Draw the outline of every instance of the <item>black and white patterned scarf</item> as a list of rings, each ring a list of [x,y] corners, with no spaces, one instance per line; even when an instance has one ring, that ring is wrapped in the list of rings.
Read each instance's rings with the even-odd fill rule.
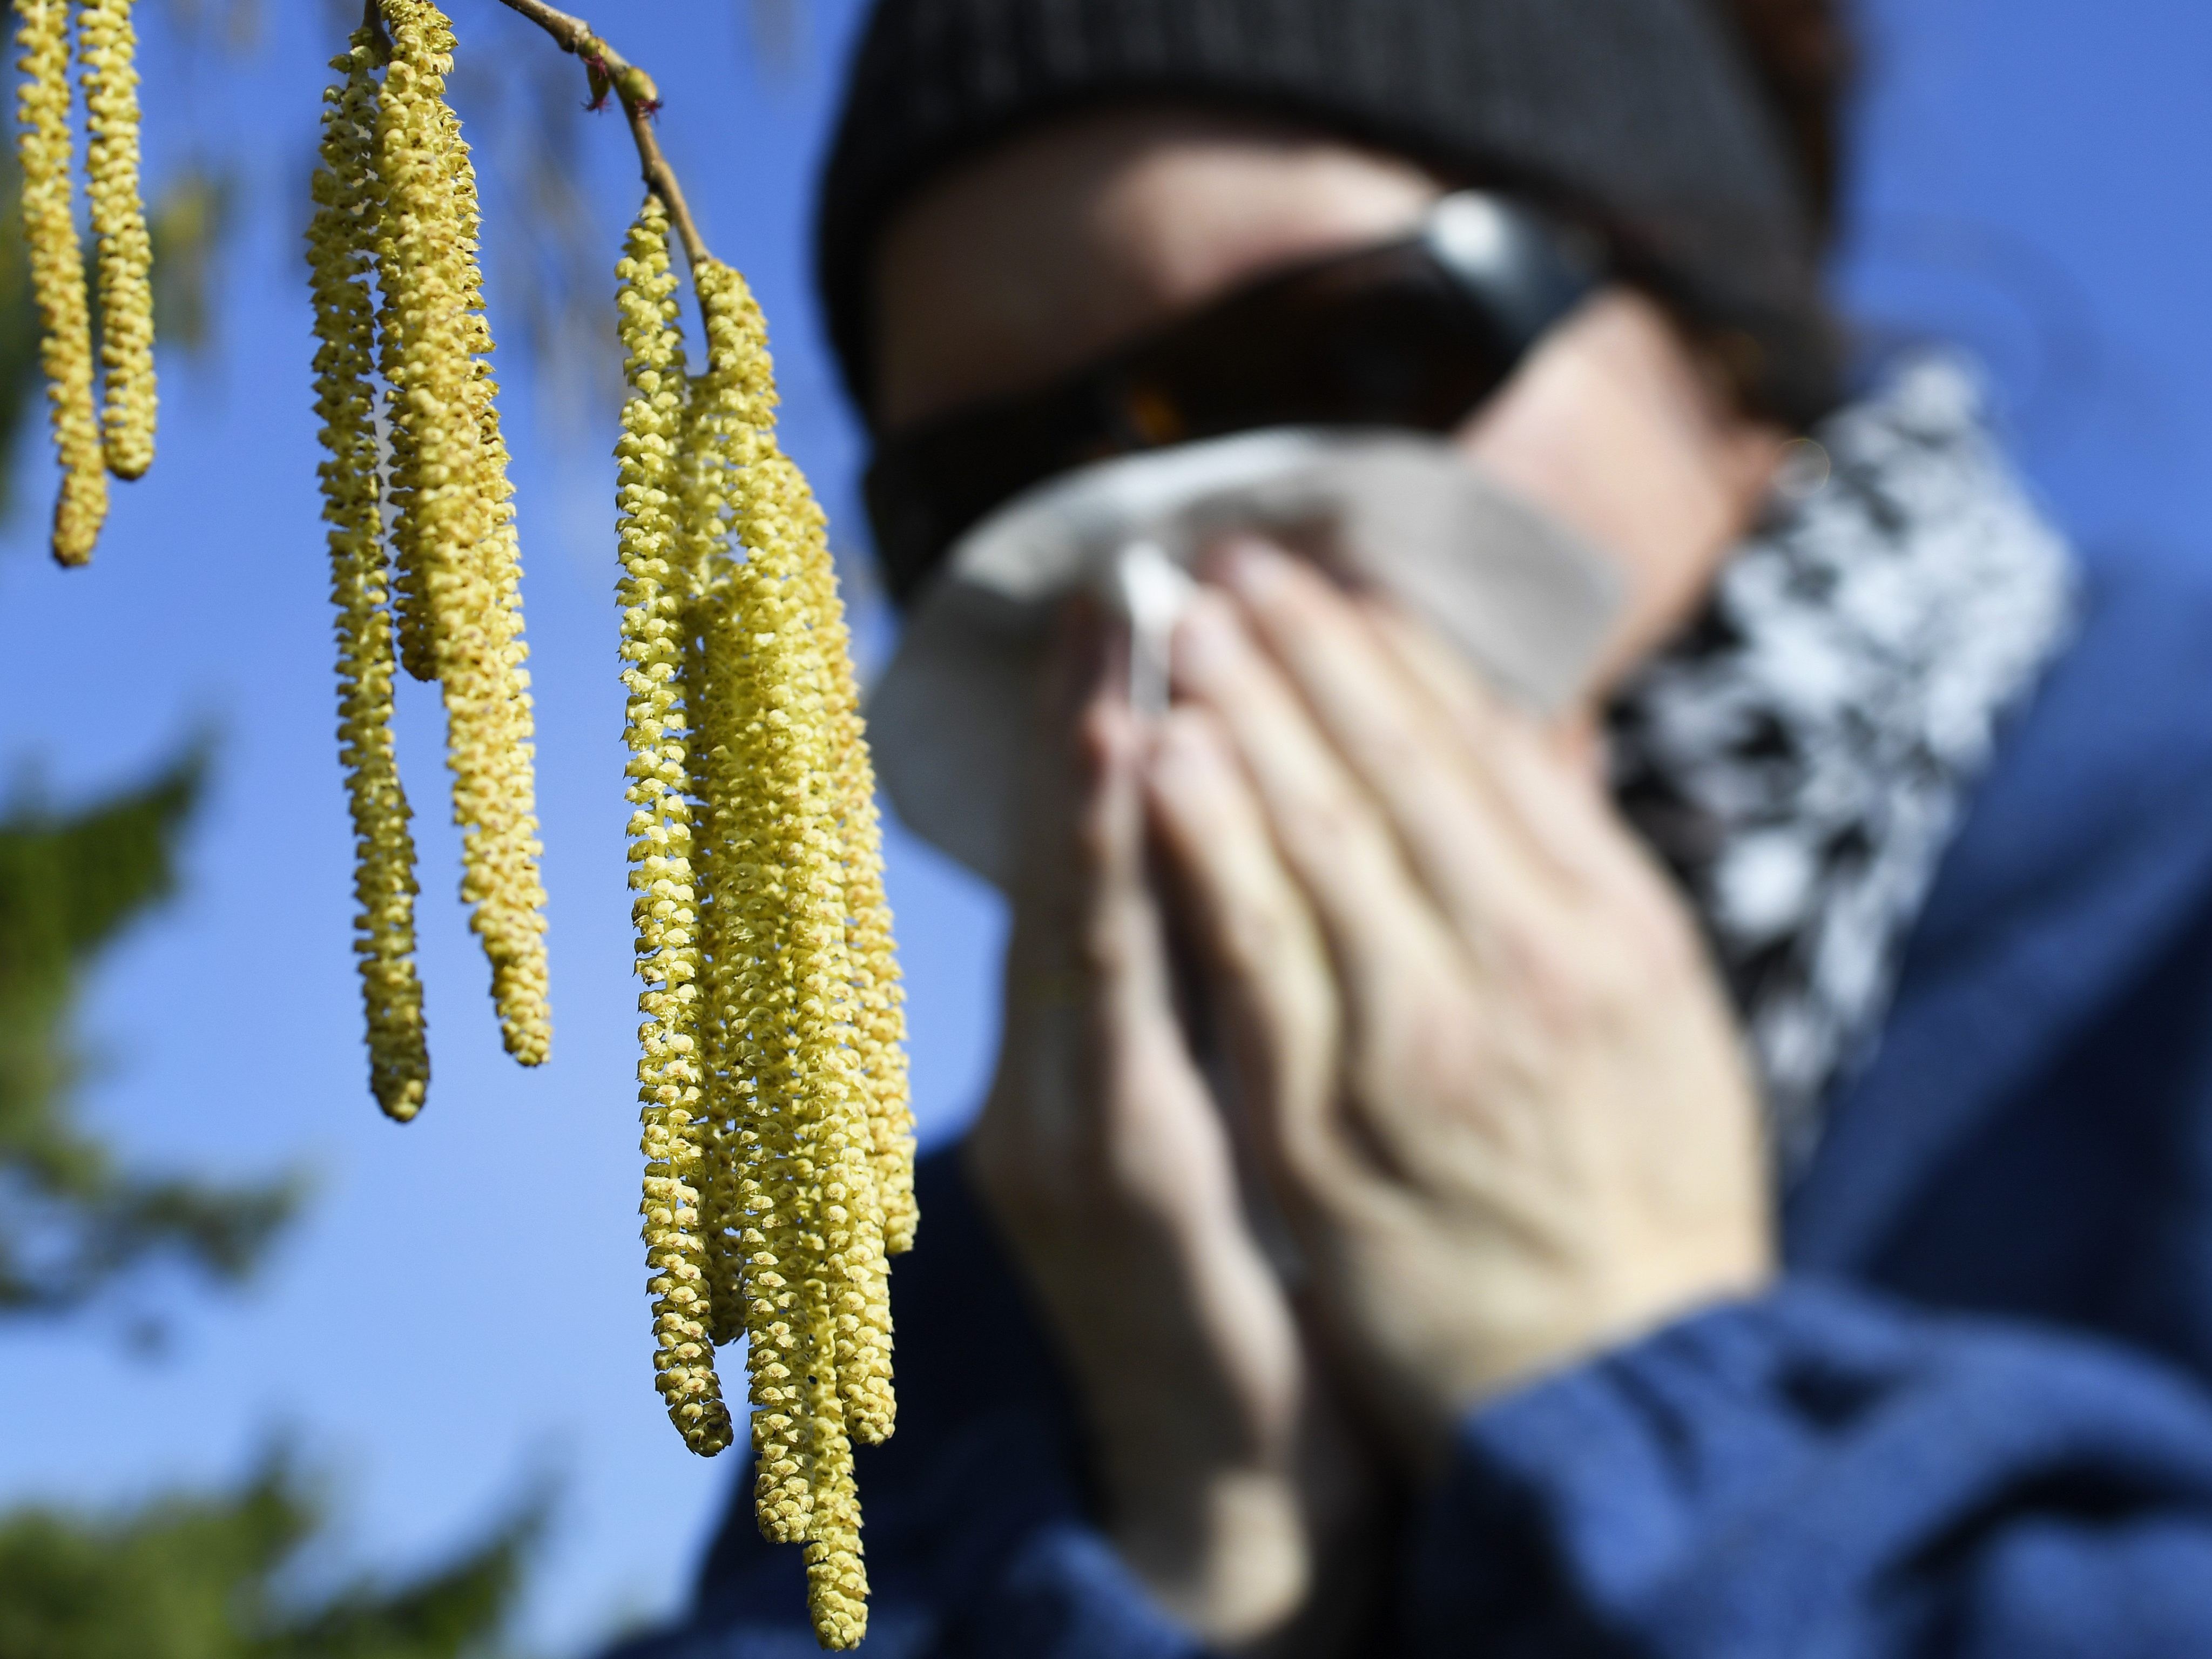
[[[1614,782],[1623,808],[1682,879],[1702,915],[1763,1075],[1780,1171],[1800,1172],[1817,1143],[1832,1087],[1866,1059],[1887,1008],[1903,948],[1969,791],[1988,763],[1998,719],[2028,692],[2068,635],[2074,592],[2071,558],[1990,438],[1978,376],[1956,357],[1928,356],[1905,362],[1869,399],[1844,410],[1792,453],[1765,526],[1731,561],[1693,629],[1639,672],[1612,712]]]

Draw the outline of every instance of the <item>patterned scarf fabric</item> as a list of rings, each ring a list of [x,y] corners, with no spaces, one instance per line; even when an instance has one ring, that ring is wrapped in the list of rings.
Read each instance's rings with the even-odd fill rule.
[[[2025,697],[2067,638],[2075,590],[2070,556],[1990,436],[1978,376],[1955,357],[1909,359],[1869,398],[1832,416],[1787,465],[1765,526],[1728,565],[1700,621],[1628,685],[1611,714],[1614,781],[1620,804],[1692,895],[1746,1029],[1763,1079],[1781,1175],[1802,1172],[1817,1144],[1833,1086],[1868,1059],[1889,1003],[1903,951],[1966,796],[1987,764],[2001,716]]]

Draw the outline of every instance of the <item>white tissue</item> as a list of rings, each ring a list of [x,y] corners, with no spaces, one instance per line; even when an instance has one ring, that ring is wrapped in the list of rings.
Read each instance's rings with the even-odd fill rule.
[[[1168,650],[1175,625],[1195,589],[1188,568],[1212,544],[1235,531],[1256,531],[1322,562],[1343,579],[1380,590],[1429,622],[1507,694],[1540,709],[1559,707],[1583,688],[1618,610],[1622,583],[1611,565],[1578,537],[1492,483],[1444,440],[1413,433],[1285,429],[1250,434],[1103,463],[1027,491],[963,538],[910,616],[897,653],[869,697],[868,716],[879,779],[907,826],[1003,888],[1015,869],[1015,823],[1042,661],[1054,610],[1070,593],[1088,589],[1131,623],[1130,697],[1139,713],[1156,717],[1169,703]]]
[[[1196,585],[1182,568],[1170,561],[1157,542],[1144,538],[1127,544],[1114,556],[1111,584],[1115,607],[1130,624],[1129,702],[1137,714],[1149,720],[1165,714],[1170,700],[1170,654],[1174,629],[1196,592]]]

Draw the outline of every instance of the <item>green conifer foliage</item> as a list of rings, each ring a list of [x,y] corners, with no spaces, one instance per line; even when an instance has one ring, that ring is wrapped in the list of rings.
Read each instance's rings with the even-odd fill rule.
[[[492,1659],[538,1524],[534,1504],[431,1574],[395,1586],[363,1581],[304,1601],[280,1588],[287,1568],[319,1527],[320,1504],[289,1463],[279,1458],[234,1493],[166,1499],[113,1520],[92,1520],[42,1507],[0,1516],[0,1659]]]
[[[290,1183],[231,1189],[179,1177],[126,1175],[106,1146],[74,1121],[70,1018],[86,968],[173,890],[178,840],[202,791],[205,762],[194,752],[149,781],[70,814],[22,805],[0,815],[0,1332],[9,1316],[63,1313],[161,1255],[180,1255],[224,1278],[243,1275],[260,1257],[298,1197]],[[538,1501],[426,1577],[395,1585],[362,1580],[307,1601],[279,1592],[289,1567],[321,1525],[321,1504],[293,1464],[281,1456],[234,1489],[174,1498],[106,1517],[45,1505],[0,1512],[0,1659],[494,1659],[545,1505]]]
[[[70,1043],[68,1016],[86,967],[173,887],[175,841],[200,792],[204,762],[195,752],[151,781],[71,815],[56,815],[33,804],[0,813],[0,1312],[58,1311],[80,1304],[123,1271],[159,1255],[179,1255],[222,1278],[246,1274],[297,1203],[295,1182],[236,1187],[125,1171],[106,1147],[72,1122],[70,1087],[79,1066]]]

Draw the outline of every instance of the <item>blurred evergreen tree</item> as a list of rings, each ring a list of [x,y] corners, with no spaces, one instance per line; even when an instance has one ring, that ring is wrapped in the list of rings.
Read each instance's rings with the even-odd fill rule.
[[[106,1522],[44,1509],[22,1510],[0,1519],[0,1659],[494,1659],[497,1633],[515,1596],[538,1523],[527,1512],[453,1563],[398,1588],[360,1582],[311,1599],[288,1593],[283,1579],[320,1524],[321,1504],[288,1460],[277,1459],[237,1493],[166,1499]]]
[[[79,1306],[120,1274],[162,1256],[180,1257],[224,1279],[247,1273],[296,1206],[300,1192],[294,1182],[226,1187],[169,1176],[125,1173],[106,1146],[71,1121],[72,1085],[80,1067],[68,1040],[68,1017],[85,968],[142,915],[173,889],[175,837],[201,791],[204,759],[196,750],[149,783],[64,817],[31,804],[0,815],[0,1314],[58,1313]]]
[[[183,1258],[225,1279],[240,1279],[262,1261],[301,1197],[295,1182],[227,1187],[178,1176],[126,1174],[110,1149],[74,1118],[79,1061],[70,1041],[70,1017],[87,968],[175,888],[177,842],[204,787],[205,751],[193,750],[145,783],[67,815],[22,802],[0,816],[0,1334],[9,1318],[64,1314],[165,1259]],[[313,1598],[284,1593],[294,1566],[320,1527],[324,1506],[290,1458],[277,1457],[238,1490],[169,1498],[106,1518],[41,1506],[0,1513],[0,1659],[492,1659],[516,1597],[544,1504],[533,1502],[441,1567],[397,1586],[362,1580]]]

